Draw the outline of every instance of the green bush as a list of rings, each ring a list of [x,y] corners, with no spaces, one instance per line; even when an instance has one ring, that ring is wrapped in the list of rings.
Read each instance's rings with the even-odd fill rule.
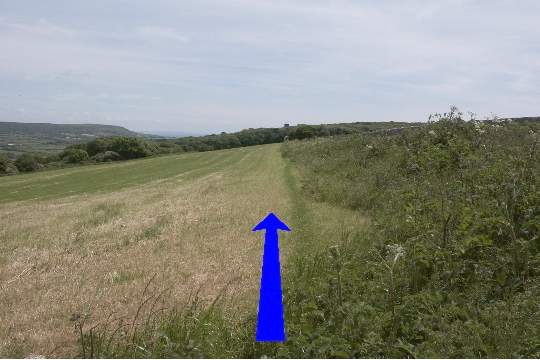
[[[299,139],[299,140],[311,138],[317,135],[317,129],[315,126],[303,125],[299,125],[292,130],[288,136],[292,139]]]
[[[110,144],[110,140],[106,138],[98,138],[87,143],[85,147],[85,149],[90,157],[97,155],[97,154],[106,152],[109,148]]]
[[[30,172],[38,170],[42,168],[43,168],[43,166],[41,162],[40,164],[38,157],[34,155],[26,153],[22,154],[16,159],[15,164],[19,172]]]
[[[98,162],[103,162],[116,161],[121,159],[121,156],[117,153],[113,151],[104,151],[106,152],[99,153],[93,156],[92,159]]]
[[[0,154],[0,176],[5,175],[12,175],[17,173],[18,172],[17,168],[11,159],[9,159],[6,155],[2,154]]]
[[[84,150],[75,148],[71,148],[66,150],[60,154],[60,158],[64,161],[68,163],[80,163],[89,159],[89,157],[88,153]]]
[[[110,139],[110,143],[108,147],[108,151],[113,151],[117,153],[124,159],[131,159],[144,157],[149,156],[158,151],[156,145],[152,145],[139,138],[129,137],[116,137]]]
[[[112,137],[110,138],[101,138],[93,140],[85,144],[79,144],[68,146],[60,156],[63,158],[67,157],[70,162],[81,162],[91,157],[100,161],[105,161],[124,160],[145,157],[159,153],[159,149],[157,145],[149,142],[137,137]]]

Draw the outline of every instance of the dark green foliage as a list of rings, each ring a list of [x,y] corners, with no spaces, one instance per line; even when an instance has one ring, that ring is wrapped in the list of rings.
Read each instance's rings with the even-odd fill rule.
[[[113,151],[104,151],[106,152],[102,152],[98,153],[92,157],[93,160],[97,162],[105,162],[121,160],[121,156],[117,153]]]
[[[85,150],[76,148],[71,148],[62,152],[59,156],[63,161],[70,163],[80,163],[86,160],[89,158],[88,154]]]
[[[266,129],[250,129],[231,134],[223,133],[216,135],[211,135],[195,137],[188,137],[171,140],[159,140],[160,146],[167,143],[173,143],[174,147],[182,152],[197,151],[207,151],[233,148],[280,142],[283,141],[285,134],[283,129],[273,128]]]
[[[361,123],[339,124],[317,125],[300,125],[281,128],[270,128],[248,129],[238,132],[229,134],[225,133],[194,137],[186,137],[175,139],[167,139],[155,140],[159,147],[159,151],[163,153],[199,151],[207,151],[257,145],[283,142],[286,137],[290,140],[297,139],[301,139],[375,131],[379,131],[395,127],[397,128],[413,126],[417,124],[405,123],[397,123],[389,122],[387,123]]]
[[[2,154],[0,154],[0,176],[5,175],[10,175],[15,174],[18,172],[17,168],[11,159],[10,159],[6,156]]]
[[[153,155],[158,152],[158,147],[153,143],[137,137],[111,137],[109,138],[101,138],[93,140],[85,144],[77,144],[67,147],[64,153],[75,150],[82,150],[86,152],[88,156],[92,157],[95,161],[104,161],[125,160],[145,157]]]
[[[27,153],[24,153],[17,158],[15,162],[16,168],[17,166],[18,171],[23,172],[29,172],[38,170],[42,168],[43,167],[42,162],[38,161],[41,160],[35,155]]]
[[[299,125],[296,127],[290,132],[289,137],[291,139],[298,139],[300,140],[315,137],[319,132],[319,128],[318,127],[316,128],[312,126],[304,125]]]
[[[147,141],[138,137],[125,137],[98,138],[87,143],[72,144],[65,148],[64,151],[54,155],[42,156],[29,153],[24,153],[20,155],[14,163],[20,172],[29,172],[44,168],[59,168],[84,163],[100,162],[135,159],[154,155],[158,153],[158,147],[155,143]]]
[[[59,154],[55,154],[47,155],[45,158],[45,163],[49,164],[50,163],[60,162],[62,160],[60,156],[63,153],[57,153]]]
[[[124,159],[131,159],[144,157],[152,155],[156,150],[155,146],[139,138],[129,137],[115,137],[110,139],[110,144],[107,150],[112,151],[117,153]]]
[[[100,138],[91,141],[86,144],[85,148],[89,156],[94,156],[98,154],[98,153],[102,153],[106,152],[109,148],[110,144],[109,140],[105,138]]]
[[[369,231],[350,241],[338,242],[339,252],[316,255],[309,278],[307,288],[291,287],[287,298],[296,298],[295,309],[288,308],[300,317],[288,339],[293,356],[303,356],[299,345],[318,344],[306,356],[388,357],[538,357],[540,353],[540,246],[540,157],[537,149],[539,124],[498,121],[463,121],[459,113],[452,111],[425,127],[406,131],[396,136],[377,135],[348,137],[286,144],[283,151],[303,169],[304,189],[315,198],[362,211],[373,219]],[[370,247],[360,239],[369,239]]]

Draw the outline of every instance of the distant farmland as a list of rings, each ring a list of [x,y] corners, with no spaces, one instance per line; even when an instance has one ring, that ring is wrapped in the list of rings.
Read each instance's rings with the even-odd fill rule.
[[[61,151],[65,146],[76,143],[88,141],[98,137],[121,136],[137,136],[138,134],[119,126],[92,124],[61,124],[37,123],[0,122],[0,151],[8,154],[14,156],[23,152],[52,153]]]

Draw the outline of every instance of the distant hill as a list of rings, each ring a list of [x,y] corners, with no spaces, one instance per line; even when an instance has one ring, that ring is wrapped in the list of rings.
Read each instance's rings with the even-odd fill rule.
[[[540,122],[540,117],[521,117],[517,118],[507,118],[502,120],[511,120],[517,122],[527,123],[528,122],[533,123]]]
[[[69,137],[87,137],[120,136],[135,136],[138,134],[120,126],[95,124],[63,124],[41,123],[0,122],[0,134],[42,135],[44,136]]]
[[[140,136],[140,134],[131,131],[123,127],[111,125],[91,124],[61,124],[37,123],[0,122],[0,152],[4,152],[11,156],[24,152],[52,153],[60,151],[66,146],[74,143],[85,142],[97,137],[126,136]]]
[[[194,132],[174,131],[153,131],[149,132],[142,132],[141,135],[147,138],[176,138],[194,136],[202,136],[207,135],[206,133],[198,132]]]

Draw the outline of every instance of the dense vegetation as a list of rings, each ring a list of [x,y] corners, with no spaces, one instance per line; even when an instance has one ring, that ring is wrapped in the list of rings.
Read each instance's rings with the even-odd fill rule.
[[[10,159],[5,155],[0,153],[0,175],[10,175],[19,173],[17,168],[11,159]]]
[[[76,164],[83,164],[140,158],[158,154],[158,147],[153,143],[138,137],[112,137],[108,138],[99,138],[86,143],[71,145],[67,147],[60,153],[46,156],[37,154],[27,153],[23,153],[13,160],[4,155],[0,161],[6,164],[4,167],[0,167],[0,175],[7,175],[14,174],[18,171],[7,171],[2,169],[14,168],[20,172],[30,172],[47,168],[59,168]]]
[[[147,319],[142,325],[125,332],[103,327],[85,331],[79,318],[74,322],[81,335],[81,355],[115,357],[393,357],[540,357],[540,351],[540,179],[540,156],[538,150],[540,124],[536,122],[484,121],[464,121],[455,109],[425,126],[393,134],[381,133],[287,142],[282,151],[299,169],[304,194],[316,200],[359,211],[372,221],[363,229],[338,229],[330,247],[312,242],[313,234],[305,234],[301,250],[290,259],[284,289],[288,341],[283,344],[258,344],[253,341],[255,316],[233,320],[215,304],[205,308],[195,299],[192,306]],[[163,295],[157,294],[141,300],[146,304]],[[297,200],[297,212],[303,212],[301,201]]]
[[[540,182],[540,159],[538,148],[540,124],[533,122],[514,123],[505,121],[465,122],[455,110],[425,127],[404,132],[398,136],[358,136],[290,144],[285,147],[285,153],[303,169],[304,189],[315,198],[358,210],[370,216],[372,224],[367,233],[339,244],[325,257],[320,256],[306,291],[293,288],[299,322],[291,338],[292,356],[302,356],[300,344],[318,343],[307,356],[397,357],[540,357]],[[370,247],[359,246],[361,237],[369,240]]]
[[[365,122],[364,123],[309,125],[300,124],[296,126],[288,126],[280,128],[268,128],[248,129],[233,133],[225,133],[194,137],[186,137],[175,139],[164,139],[156,141],[159,147],[161,152],[173,152],[204,151],[224,149],[265,144],[282,142],[285,139],[304,139],[316,137],[322,137],[372,131],[398,127],[413,126],[417,124],[405,123],[383,122],[376,123]]]
[[[161,154],[208,151],[282,142],[286,139],[302,139],[383,130],[417,125],[410,123],[396,123],[392,122],[376,123],[359,123],[320,125],[302,125],[279,128],[270,128],[248,129],[233,133],[223,133],[215,135],[185,137],[173,139],[159,139],[143,138],[139,136],[111,136],[95,138],[87,142],[79,142],[66,146],[62,152],[52,153],[34,153],[26,152],[22,153],[15,159],[4,160],[12,168],[17,168],[21,172],[26,172],[49,168],[57,168],[79,164],[84,164],[133,159]],[[51,128],[52,124],[34,124],[2,123],[6,124],[29,125],[21,127],[32,135],[34,133],[27,129],[34,125],[42,125],[33,130],[36,134],[46,130],[51,132],[72,130],[83,131],[96,125],[64,125]],[[11,175],[14,171],[5,171],[0,166],[0,175]],[[131,132],[122,128],[113,129],[112,130]],[[16,163],[23,165],[19,168]],[[7,130],[11,128],[4,126]],[[0,136],[2,130],[0,126]]]

